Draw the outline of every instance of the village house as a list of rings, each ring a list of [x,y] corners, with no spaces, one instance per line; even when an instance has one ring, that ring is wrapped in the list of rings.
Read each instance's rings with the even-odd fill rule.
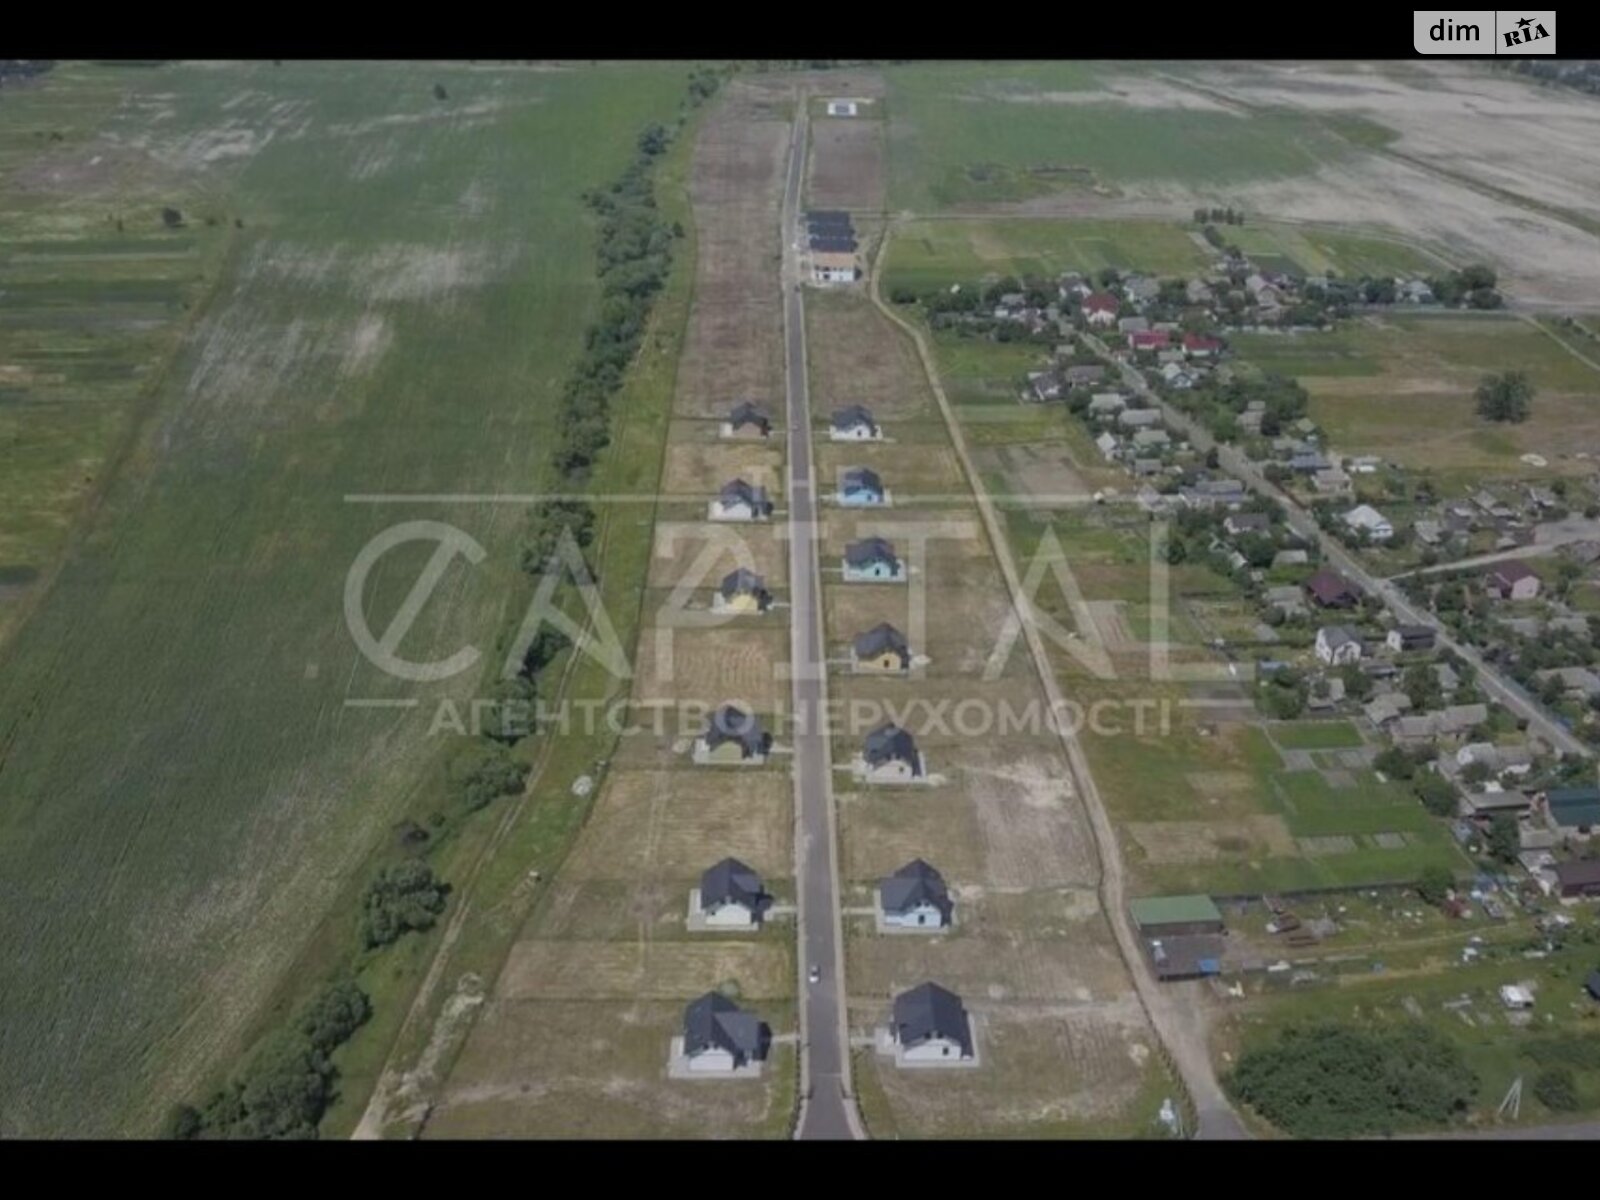
[[[1316,636],[1315,651],[1317,659],[1326,665],[1341,665],[1358,662],[1362,654],[1362,644],[1358,635],[1345,626],[1324,626],[1319,629]]]
[[[1222,350],[1222,344],[1218,339],[1191,332],[1184,334],[1181,343],[1183,352],[1191,358],[1210,358],[1219,354]]]
[[[1166,331],[1147,330],[1128,334],[1127,339],[1129,348],[1136,353],[1143,352],[1155,352],[1167,346],[1170,340],[1170,336]]]
[[[721,436],[725,438],[749,438],[760,439],[770,436],[771,423],[763,409],[750,401],[744,401],[735,406],[721,426]]]
[[[1066,367],[1063,373],[1065,384],[1071,388],[1091,386],[1103,382],[1105,375],[1105,367],[1099,364],[1074,364]]]
[[[1117,392],[1093,394],[1086,410],[1089,416],[1096,419],[1116,416],[1127,407],[1125,398]]]
[[[1152,427],[1161,424],[1162,414],[1158,408],[1149,408],[1139,409],[1125,408],[1117,413],[1117,425],[1124,429],[1135,429]]]
[[[1082,300],[1081,308],[1086,321],[1091,326],[1107,327],[1115,324],[1121,306],[1119,299],[1109,292],[1093,292]]]
[[[1185,286],[1185,296],[1190,303],[1196,305],[1203,305],[1209,303],[1213,298],[1213,289],[1204,280],[1196,278],[1188,281]]]
[[[1305,549],[1283,549],[1274,556],[1271,564],[1273,568],[1305,565],[1309,564],[1309,554]]]
[[[1600,898],[1600,859],[1585,859],[1559,863],[1553,868],[1558,893],[1562,899]],[[1593,982],[1600,980],[1600,972],[1597,972]],[[1596,998],[1600,998],[1600,993],[1596,993]]]
[[[1300,614],[1307,611],[1302,589],[1293,585],[1283,585],[1267,589],[1264,598],[1267,605],[1283,613],[1286,617]]]
[[[1171,444],[1171,440],[1166,430],[1161,428],[1147,428],[1136,431],[1131,440],[1136,452],[1165,449]]]
[[[1344,514],[1342,519],[1346,526],[1354,532],[1365,534],[1369,540],[1376,542],[1390,541],[1394,534],[1393,526],[1386,517],[1370,505],[1363,504],[1355,507]]]
[[[1037,402],[1043,403],[1058,400],[1061,396],[1063,388],[1061,377],[1053,370],[1029,372],[1027,376],[1027,395]]]
[[[1095,440],[1095,445],[1107,460],[1115,460],[1119,453],[1121,444],[1116,436],[1108,431],[1104,431]]]
[[[1247,533],[1266,533],[1270,528],[1271,523],[1267,514],[1258,512],[1239,512],[1230,514],[1224,521],[1223,526],[1225,532],[1231,536],[1237,536]]]
[[[893,1003],[891,1034],[897,1061],[906,1065],[929,1065],[973,1060],[974,1048],[968,1015],[959,996],[935,983],[926,982],[896,996]]]
[[[833,413],[830,422],[830,439],[836,441],[864,441],[881,439],[881,430],[874,420],[871,411],[860,404],[840,408]]]
[[[1142,316],[1132,316],[1118,319],[1117,328],[1119,332],[1126,334],[1149,331],[1150,327],[1148,319]]]
[[[1187,390],[1193,387],[1195,380],[1195,376],[1193,372],[1184,368],[1180,363],[1170,362],[1160,368],[1158,373],[1164,385],[1177,390]]]
[[[770,605],[772,597],[766,588],[762,576],[745,568],[738,568],[724,577],[713,599],[713,611],[742,614],[765,612]]]
[[[1427,742],[1443,736],[1459,736],[1488,721],[1488,709],[1484,703],[1448,706],[1442,709],[1426,713],[1400,717],[1393,724],[1391,734],[1396,741],[1411,743]]]
[[[851,251],[812,251],[811,258],[813,280],[818,283],[854,283],[859,276],[859,266],[856,254]]]
[[[1144,275],[1130,275],[1123,279],[1122,286],[1125,293],[1133,300],[1141,304],[1147,303],[1156,299],[1160,292],[1159,280],[1153,277]]]
[[[1587,838],[1600,823],[1600,788],[1590,785],[1549,789],[1543,796],[1543,802],[1551,824],[1566,835]]]
[[[723,485],[718,497],[710,503],[708,516],[710,520],[728,522],[747,522],[764,520],[770,517],[774,507],[765,488],[753,485],[742,479],[736,479]]]
[[[1329,467],[1315,472],[1312,477],[1312,488],[1321,495],[1342,496],[1350,493],[1352,486],[1348,474],[1338,467]]]
[[[1443,527],[1440,521],[1426,518],[1417,520],[1413,523],[1413,533],[1418,542],[1427,546],[1437,546],[1442,542],[1444,535]]]
[[[716,992],[709,992],[689,1004],[685,1010],[682,1039],[682,1055],[689,1071],[700,1074],[733,1074],[766,1058],[771,1040],[770,1029],[755,1015],[741,1010],[735,1002]]]
[[[1436,634],[1431,627],[1419,625],[1397,625],[1389,630],[1385,639],[1386,645],[1396,653],[1400,653],[1431,650],[1435,644]]]
[[[934,931],[948,927],[952,923],[954,905],[947,886],[940,872],[921,859],[915,859],[881,881],[878,888],[878,905],[880,918],[884,926]]]
[[[1465,792],[1461,798],[1458,811],[1464,817],[1484,827],[1497,814],[1507,814],[1519,817],[1531,809],[1532,799],[1527,793],[1517,789],[1507,789],[1496,785],[1482,790]]]
[[[1360,601],[1362,593],[1356,584],[1335,572],[1325,568],[1316,572],[1305,580],[1302,586],[1309,600],[1320,608],[1352,608]]]
[[[698,916],[707,928],[724,929],[749,929],[759,925],[770,898],[765,893],[761,879],[754,870],[739,860],[729,857],[708,868],[702,875],[698,892]]]
[[[1533,599],[1539,594],[1540,579],[1524,561],[1513,559],[1494,565],[1484,575],[1485,587],[1489,594],[1500,600],[1520,601]]]
[[[863,466],[845,470],[841,477],[837,495],[838,502],[843,506],[854,507],[880,506],[888,503],[888,494],[876,472]]]
[[[723,705],[712,713],[705,729],[696,740],[693,749],[694,762],[705,764],[759,765],[765,762],[772,746],[772,735],[764,730],[759,718],[733,705]]]
[[[1588,668],[1576,666],[1541,670],[1534,672],[1534,679],[1543,686],[1553,679],[1557,681],[1564,696],[1588,699],[1600,695],[1600,676]]]
[[[847,546],[843,562],[843,577],[846,582],[900,582],[906,578],[905,567],[887,540],[875,536],[861,539]]]
[[[910,783],[924,778],[924,766],[921,755],[911,734],[890,721],[867,734],[862,753],[862,775],[868,782],[885,783]]]
[[[1220,911],[1207,895],[1184,895],[1134,899],[1129,905],[1130,913],[1157,976],[1163,982],[1219,975],[1224,952],[1226,927]]]
[[[904,635],[891,624],[881,623],[871,629],[857,635],[852,643],[852,664],[856,670],[903,672],[909,669],[913,658]]]

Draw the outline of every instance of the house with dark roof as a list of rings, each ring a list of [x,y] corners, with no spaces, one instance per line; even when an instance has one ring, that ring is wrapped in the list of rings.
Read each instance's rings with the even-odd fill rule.
[[[753,869],[739,860],[729,857],[715,864],[703,873],[698,891],[698,915],[705,927],[718,929],[733,928],[747,929],[760,924],[763,912],[770,902],[759,876]]]
[[[935,983],[926,982],[896,996],[893,1005],[891,1035],[898,1063],[909,1066],[920,1065],[950,1064],[974,1060],[975,1052],[969,1017],[959,996]]]
[[[1559,863],[1553,869],[1559,894],[1562,899],[1600,898],[1600,859],[1584,859]]]
[[[843,577],[846,582],[902,582],[906,577],[906,568],[886,539],[874,536],[862,539],[848,545],[843,559]]]
[[[1540,579],[1524,561],[1513,559],[1493,565],[1484,575],[1485,586],[1488,593],[1498,599],[1516,601],[1533,599],[1539,594]]]
[[[721,435],[725,438],[766,438],[770,435],[771,423],[765,411],[759,406],[748,400],[735,405],[721,427]]]
[[[888,493],[876,472],[864,467],[848,468],[841,476],[837,496],[838,502],[842,505],[852,507],[880,506],[887,503]]]
[[[901,672],[908,670],[911,664],[912,656],[906,637],[891,624],[882,623],[854,637],[852,647],[853,666],[858,670]]]
[[[832,415],[830,422],[830,439],[836,441],[854,441],[881,440],[881,430],[874,420],[870,410],[858,404],[838,408]]]
[[[919,858],[908,863],[880,882],[878,888],[878,905],[880,922],[883,926],[896,929],[914,929],[932,932],[948,927],[952,922],[954,904],[944,879],[938,870]]]
[[[770,519],[774,507],[765,487],[753,485],[740,478],[724,484],[717,498],[711,502],[708,515],[710,520],[729,522],[746,522]]]
[[[1550,789],[1545,795],[1545,805],[1551,821],[1564,832],[1581,836],[1588,836],[1596,826],[1600,826],[1600,789],[1592,785]]]
[[[771,1041],[770,1029],[756,1016],[739,1008],[733,1001],[717,992],[709,992],[690,1003],[685,1010],[682,1039],[682,1056],[690,1072],[711,1074],[718,1073],[729,1074],[765,1060]]]
[[[722,706],[711,714],[706,727],[694,744],[694,761],[701,763],[758,765],[765,762],[772,746],[772,736],[763,727],[758,717],[731,704]]]
[[[1269,531],[1271,522],[1267,514],[1256,512],[1240,512],[1231,514],[1224,520],[1223,527],[1225,532],[1231,536],[1236,536],[1246,533],[1265,533]]]
[[[1362,594],[1357,585],[1334,571],[1324,568],[1314,573],[1304,581],[1302,587],[1311,602],[1323,608],[1350,608],[1357,604]]]
[[[1435,630],[1428,626],[1401,624],[1388,630],[1385,641],[1387,646],[1396,653],[1432,650],[1435,644],[1436,636]]]
[[[1596,969],[1589,976],[1586,982],[1586,990],[1592,999],[1600,1003],[1600,969]]]
[[[771,603],[771,593],[765,588],[763,576],[744,568],[738,568],[724,577],[713,599],[713,611],[743,614],[765,612]]]
[[[911,734],[893,723],[887,722],[868,734],[863,745],[861,774],[868,782],[887,783],[912,783],[925,777],[922,757]]]

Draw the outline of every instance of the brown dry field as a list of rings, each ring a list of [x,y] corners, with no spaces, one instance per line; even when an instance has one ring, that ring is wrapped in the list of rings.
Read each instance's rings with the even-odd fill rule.
[[[792,874],[792,786],[787,772],[774,770],[724,770],[688,766],[669,770],[613,770],[607,779],[605,789],[561,875],[562,882],[628,879],[680,881],[693,878],[724,856],[739,857],[764,877],[787,878]]]
[[[832,653],[847,658],[852,637],[884,621],[894,625],[908,637],[914,654],[927,655],[932,661],[916,670],[921,678],[938,679],[956,676],[981,677],[1012,611],[1009,595],[997,578],[987,585],[931,586],[919,596],[919,585],[899,586],[836,585],[824,588],[828,642]],[[1020,635],[1003,665],[1001,678],[1031,677],[1033,669]]]
[[[681,1029],[683,1003],[594,1001],[511,1001],[494,999],[487,1002],[452,1072],[446,1093],[428,1120],[428,1138],[682,1138],[783,1136],[793,1104],[794,1051],[777,1045],[762,1079],[754,1081],[675,1081],[666,1076],[669,1039]],[[776,1033],[793,1026],[791,1005],[766,1001],[759,1009]]]
[[[890,1059],[868,1053],[858,1054],[859,1088],[869,1093],[869,1131],[873,1137],[1005,1136],[1034,1138],[1091,1134],[1110,1125],[1118,1128],[1145,1088],[1153,1070],[1152,1039],[1132,998],[1106,1005],[1079,1006],[1038,1003],[988,1005],[969,1001],[983,1063],[975,1070],[930,1071],[898,1070]],[[851,1022],[867,1027],[885,1020],[886,1004],[851,1008]]]
[[[1123,827],[1142,853],[1144,863],[1152,865],[1171,865],[1246,859],[1253,861],[1271,857],[1293,857],[1299,853],[1283,817],[1275,814],[1260,814],[1229,821],[1182,822],[1126,822]]]
[[[698,521],[665,521],[657,522],[648,582],[651,587],[676,587],[687,582],[696,588],[715,589],[726,574],[742,566],[764,576],[770,589],[786,585],[790,548],[786,528],[778,524],[733,525]]]
[[[788,698],[791,688],[786,676],[781,678],[777,665],[789,660],[789,637],[786,629],[769,626],[758,628],[730,623],[715,629],[655,628],[641,631],[635,662],[635,697],[643,702],[696,701],[712,706],[730,702],[757,712],[773,711]]]
[[[499,1000],[623,1000],[634,999],[671,1001],[695,996],[729,983],[736,984],[739,996],[752,1001],[784,997],[792,987],[791,955],[786,944],[788,925],[781,922],[762,937],[714,935],[690,940],[523,941],[516,944],[496,984],[496,995]]]
[[[819,496],[825,503],[832,497],[845,470],[856,467],[865,467],[876,471],[889,491],[891,505],[896,507],[916,501],[919,495],[933,494],[943,503],[950,497],[966,498],[969,494],[955,452],[941,439],[939,443],[901,442],[868,443],[860,445],[840,444],[824,441],[817,443],[815,457]]]
[[[693,309],[678,370],[677,412],[681,415],[722,416],[737,399],[749,398],[766,405],[776,416],[781,409],[783,392],[781,296],[778,279],[780,258],[779,199],[790,125],[763,103],[759,93],[736,80],[697,137],[691,168],[691,191],[698,243]]]
[[[882,210],[885,198],[885,122],[874,117],[834,118],[813,117],[811,124],[811,147],[807,184],[807,205],[819,208]]]
[[[697,443],[679,443],[668,446],[662,484],[663,493],[670,495],[686,494],[712,496],[726,483],[738,477],[754,485],[765,486],[775,503],[781,503],[783,487],[783,451],[769,444],[720,442],[711,444]]]
[[[853,292],[811,290],[806,296],[806,316],[811,408],[822,415],[849,404],[862,403],[871,409],[889,437],[895,436],[894,421],[914,417],[935,417],[936,410],[914,347],[902,332],[877,311],[865,296]]]

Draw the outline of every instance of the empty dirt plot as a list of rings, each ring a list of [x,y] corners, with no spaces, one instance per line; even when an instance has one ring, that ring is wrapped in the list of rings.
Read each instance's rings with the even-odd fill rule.
[[[1213,862],[1225,859],[1246,860],[1295,855],[1296,844],[1282,816],[1263,814],[1234,821],[1128,823],[1125,827],[1146,862],[1156,866]]]
[[[679,368],[677,412],[685,415],[722,416],[737,399],[782,396],[779,199],[783,164],[790,131],[789,123],[766,108],[758,91],[735,81],[707,121],[695,145],[691,182],[698,246],[694,307]]]
[[[791,786],[786,774],[776,771],[685,767],[650,771],[617,770],[611,775],[561,878],[574,881],[629,879],[633,877],[690,880],[722,857],[738,857],[766,878],[783,878],[792,874]]]
[[[811,121],[811,148],[807,184],[807,204],[815,208],[880,210],[884,203],[885,169],[885,132],[877,104],[858,105],[858,116],[840,118],[820,117]]]
[[[816,448],[816,467],[819,496],[826,504],[833,496],[845,470],[856,467],[866,467],[876,472],[889,492],[892,506],[914,505],[922,500],[948,504],[955,500],[964,502],[969,495],[954,451],[942,440],[932,443],[916,441],[853,445],[822,442]]]
[[[819,416],[850,404],[861,403],[870,408],[888,436],[895,437],[894,420],[913,418],[936,419],[936,411],[913,344],[859,293],[814,291],[806,297],[806,319],[811,407]]]
[[[714,495],[725,483],[742,478],[748,483],[766,488],[775,503],[781,496],[783,475],[781,450],[773,446],[756,443],[699,444],[694,443],[677,443],[668,447],[662,490],[667,494]]]
[[[864,1052],[856,1057],[863,1116],[872,1137],[988,1137],[1154,1136],[1163,1080],[1154,1062],[1153,1040],[1132,997],[1108,1004],[1075,1006],[1040,1003],[993,1003],[962,994],[975,1025],[982,1063],[976,1070],[926,1071],[896,1069],[890,1059]],[[888,999],[879,1007],[852,1005],[852,1021],[886,1020]]]
[[[775,524],[717,524],[701,521],[664,521],[657,523],[648,583],[653,587],[689,587],[714,590],[728,573],[742,567],[764,576],[769,587],[785,585],[790,547],[783,526]]]
[[[509,1000],[625,999],[664,1000],[697,996],[712,988],[732,984],[730,989],[746,1000],[781,998],[792,990],[792,958],[781,926],[762,941],[711,938],[662,942],[609,940],[601,942],[526,940],[515,945],[497,984],[497,997]]]
[[[682,1032],[683,1003],[660,1001],[541,1001],[492,999],[484,1006],[472,1034],[453,1068],[446,1093],[431,1114],[426,1134],[436,1138],[529,1137],[564,1138],[669,1137],[683,1138],[784,1136],[792,1112],[795,1064],[793,1047],[777,1045],[760,1080],[679,1081],[667,1078],[669,1039]],[[773,1001],[752,1003],[777,1033],[793,1027],[792,1005]]]
[[[782,628],[753,628],[731,624],[711,629],[681,628],[652,628],[641,633],[636,658],[636,698],[644,702],[697,701],[708,706],[734,702],[747,711],[770,712],[788,697],[789,687],[786,673],[781,676],[777,665],[789,660],[788,631]]]

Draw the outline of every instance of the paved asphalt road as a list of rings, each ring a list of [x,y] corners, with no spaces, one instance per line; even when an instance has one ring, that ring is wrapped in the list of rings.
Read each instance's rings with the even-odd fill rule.
[[[1430,612],[1413,606],[1395,584],[1373,575],[1329,534],[1320,528],[1309,513],[1271,481],[1236,447],[1217,444],[1209,432],[1157,396],[1134,367],[1125,364],[1122,369],[1125,384],[1160,408],[1170,426],[1183,430],[1193,446],[1202,453],[1216,447],[1220,466],[1240,479],[1252,490],[1276,499],[1284,508],[1290,526],[1306,538],[1316,540],[1326,561],[1369,591],[1379,596],[1403,622],[1428,626],[1435,630],[1438,643],[1451,649],[1476,668],[1478,681],[1486,694],[1529,722],[1529,728],[1559,750],[1587,757],[1593,756],[1590,748],[1552,718],[1542,706],[1515,683],[1490,666],[1476,649],[1455,639],[1447,628]],[[1108,359],[1110,352],[1099,338],[1085,333],[1084,342]]]
[[[796,877],[799,882],[802,1101],[796,1136],[801,1139],[848,1139],[864,1137],[850,1092],[835,835],[829,747],[824,726],[825,672],[816,540],[817,516],[811,453],[811,430],[797,236],[806,141],[806,101],[799,99],[782,208],[784,322],[789,426],[788,498],[791,538],[790,555],[794,728],[793,764],[796,812]],[[811,965],[820,968],[820,980],[813,985],[806,976]]]

